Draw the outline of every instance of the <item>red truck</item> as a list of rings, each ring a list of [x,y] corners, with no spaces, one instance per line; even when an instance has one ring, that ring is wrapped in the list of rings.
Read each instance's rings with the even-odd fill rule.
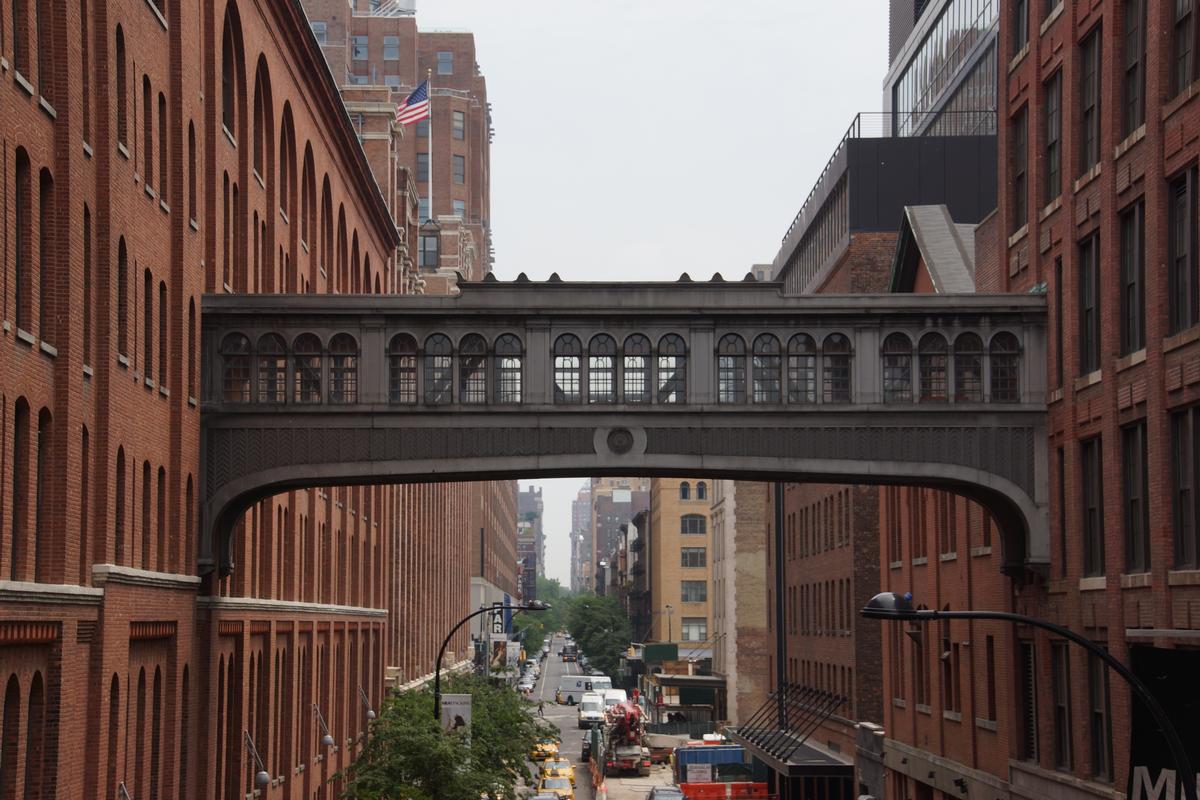
[[[612,776],[632,772],[642,776],[649,776],[651,763],[649,750],[645,745],[644,719],[640,708],[633,703],[626,701],[610,707],[607,712],[605,760],[605,775]]]

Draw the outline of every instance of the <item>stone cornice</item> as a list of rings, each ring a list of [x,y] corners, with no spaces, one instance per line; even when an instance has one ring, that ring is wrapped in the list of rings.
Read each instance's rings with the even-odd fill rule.
[[[97,586],[103,586],[109,583],[145,587],[175,589],[193,591],[200,585],[201,579],[197,576],[158,572],[111,564],[95,564],[92,569],[93,581]]]
[[[197,600],[199,607],[217,611],[239,611],[275,614],[289,614],[300,613],[324,616],[365,617],[386,617],[388,612],[383,609],[253,598],[223,597],[202,597]]]
[[[0,581],[0,603],[27,603],[81,605],[99,605],[103,598],[104,593],[102,589],[73,585],[48,584],[20,581]]]

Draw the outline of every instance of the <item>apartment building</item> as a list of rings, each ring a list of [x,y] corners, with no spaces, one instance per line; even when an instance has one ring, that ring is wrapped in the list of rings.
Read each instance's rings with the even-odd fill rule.
[[[649,480],[649,549],[651,554],[648,569],[651,604],[648,641],[681,643],[680,654],[701,660],[711,656],[710,636],[711,624],[710,606],[711,570],[709,559],[709,511],[711,504],[710,481],[703,479],[675,479],[655,478]]]

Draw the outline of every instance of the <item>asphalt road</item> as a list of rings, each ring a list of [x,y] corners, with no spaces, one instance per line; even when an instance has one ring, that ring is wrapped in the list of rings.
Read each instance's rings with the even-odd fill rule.
[[[553,699],[561,676],[583,672],[575,662],[563,663],[557,655],[563,644],[563,639],[555,638],[551,644],[551,653],[542,666],[543,671],[534,690],[534,701],[544,701],[543,712],[546,720],[559,728],[561,735],[560,754],[570,759],[575,768],[576,780],[576,800],[595,800],[588,765],[580,759],[584,731],[578,728],[577,706],[557,705]],[[608,800],[643,800],[653,786],[672,785],[670,768],[664,766],[654,766],[649,777],[615,777],[606,779],[607,794]]]

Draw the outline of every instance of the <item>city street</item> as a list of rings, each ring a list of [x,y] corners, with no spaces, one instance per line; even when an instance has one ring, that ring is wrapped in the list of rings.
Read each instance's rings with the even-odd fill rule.
[[[575,662],[563,663],[557,655],[563,644],[563,639],[555,637],[552,641],[550,655],[543,664],[543,671],[534,691],[534,701],[545,700],[544,713],[547,720],[559,728],[561,735],[560,753],[575,765],[577,800],[593,800],[595,796],[587,763],[580,759],[582,743],[585,731],[578,729],[577,707],[555,704],[554,697],[560,676],[578,674],[582,671]],[[651,776],[612,777],[606,780],[608,800],[642,800],[652,787],[672,784],[669,766],[660,765],[652,767]]]

